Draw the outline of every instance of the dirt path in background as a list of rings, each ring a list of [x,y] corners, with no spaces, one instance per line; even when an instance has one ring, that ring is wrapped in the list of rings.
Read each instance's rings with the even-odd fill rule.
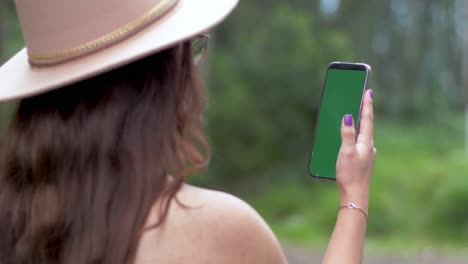
[[[434,252],[427,251],[423,254],[419,256],[366,256],[364,260],[364,264],[412,264],[416,263],[421,264],[464,264],[468,263],[468,253],[465,257],[459,256],[445,256],[439,255]],[[290,247],[286,247],[285,250],[286,254],[289,264],[308,264],[321,263],[322,253],[319,253],[304,249]]]

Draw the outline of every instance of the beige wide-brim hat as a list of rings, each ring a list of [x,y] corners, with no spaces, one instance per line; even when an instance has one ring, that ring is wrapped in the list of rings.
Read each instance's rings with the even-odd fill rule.
[[[16,0],[16,5],[24,36],[26,47],[0,67],[0,101],[25,98],[65,86],[103,73],[140,59],[195,36],[210,29],[222,21],[237,5],[238,0],[62,0],[56,1]]]

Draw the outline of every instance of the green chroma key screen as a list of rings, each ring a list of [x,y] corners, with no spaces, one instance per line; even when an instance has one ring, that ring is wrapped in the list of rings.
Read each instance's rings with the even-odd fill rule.
[[[332,179],[336,179],[336,167],[337,157],[341,144],[341,140],[340,131],[342,119],[345,114],[353,114],[354,122],[357,123],[364,88],[366,79],[366,70],[333,69],[329,69],[328,72],[318,119],[316,123],[315,134],[309,169],[310,174],[313,176]]]

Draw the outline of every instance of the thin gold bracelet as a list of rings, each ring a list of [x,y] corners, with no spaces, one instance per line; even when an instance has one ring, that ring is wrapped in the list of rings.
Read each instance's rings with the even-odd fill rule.
[[[349,204],[342,206],[339,207],[339,210],[344,209],[355,209],[363,213],[366,219],[366,223],[368,220],[368,216],[367,212],[363,209],[359,207],[354,203],[349,203]]]

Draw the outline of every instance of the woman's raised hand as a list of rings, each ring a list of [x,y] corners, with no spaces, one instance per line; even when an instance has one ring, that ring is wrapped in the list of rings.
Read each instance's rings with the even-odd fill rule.
[[[367,211],[368,206],[369,188],[376,155],[376,150],[374,146],[373,127],[374,127],[373,100],[373,90],[368,90],[364,96],[361,115],[360,128],[360,133],[356,138],[356,131],[354,121],[352,115],[345,115],[342,121],[341,133],[342,139],[342,143],[337,162],[337,181],[340,193],[341,205],[345,205],[352,202]]]

